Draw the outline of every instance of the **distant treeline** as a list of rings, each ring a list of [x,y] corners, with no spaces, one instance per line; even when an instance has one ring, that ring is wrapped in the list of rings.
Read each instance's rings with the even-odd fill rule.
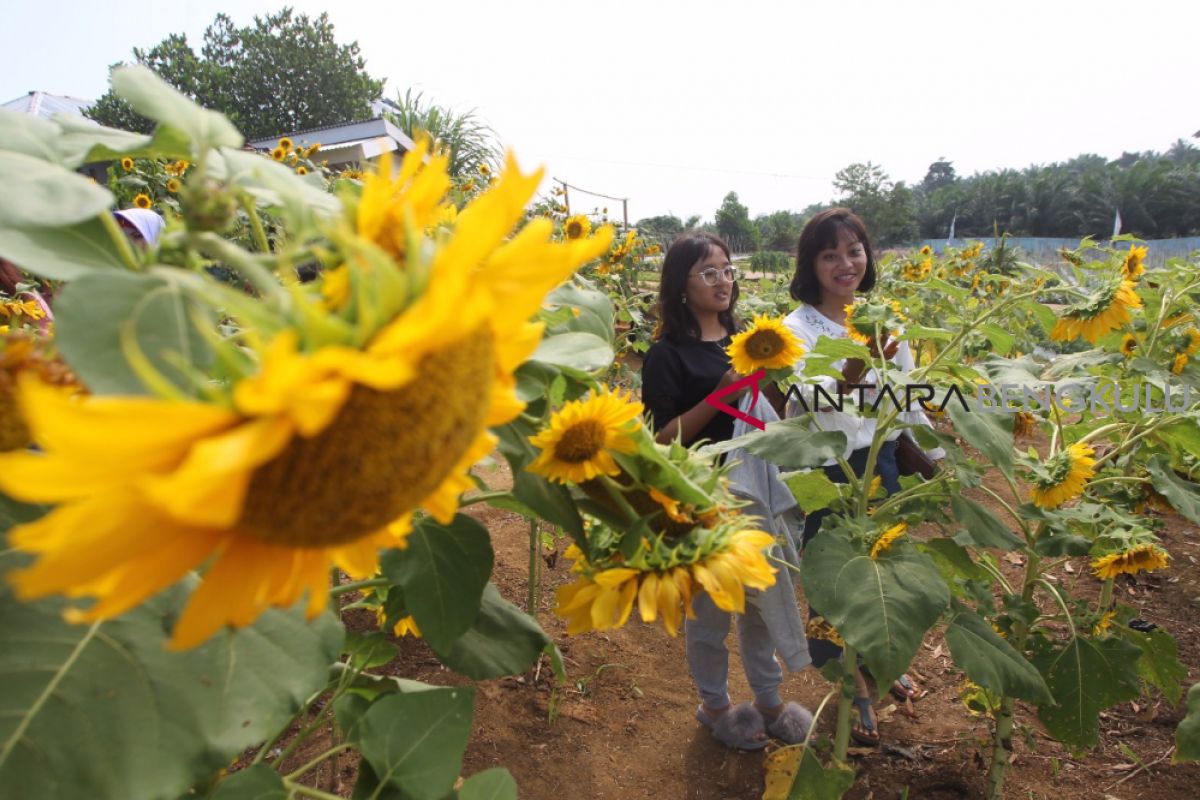
[[[870,162],[852,164],[837,173],[834,183],[840,196],[828,203],[813,205],[800,212],[782,211],[751,218],[734,191],[729,193],[715,213],[713,222],[700,226],[723,235],[737,251],[792,250],[805,221],[821,209],[835,205],[848,206],[866,219],[879,246],[888,246],[949,237],[953,225],[954,238],[993,236],[996,232],[1028,237],[1108,237],[1119,213],[1120,232],[1155,239],[1200,235],[1200,149],[1180,138],[1165,152],[1129,152],[1114,160],[1087,153],[1065,162],[957,176],[952,162],[943,158],[931,164],[924,179],[914,186],[892,181],[882,168]],[[645,234],[666,241],[685,228],[682,221],[669,215],[640,219],[637,227]]]

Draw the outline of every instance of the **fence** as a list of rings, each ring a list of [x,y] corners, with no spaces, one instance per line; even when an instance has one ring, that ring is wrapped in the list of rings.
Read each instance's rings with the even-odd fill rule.
[[[1041,265],[1049,265],[1061,260],[1059,250],[1064,247],[1074,249],[1080,244],[1080,238],[1009,237],[1005,246],[1020,249],[1028,260]],[[1146,265],[1155,267],[1164,266],[1168,258],[1187,258],[1200,249],[1200,236],[1170,239],[1148,240],[1141,243],[1147,248]],[[944,239],[931,239],[920,242],[915,247],[929,246],[936,252],[940,253],[948,246],[963,247],[975,241],[982,241],[987,250],[996,246],[998,239],[991,237],[969,237],[952,240]],[[1127,240],[1114,243],[1117,249],[1127,249],[1132,245]],[[1105,244],[1104,240],[1097,240],[1097,244]]]

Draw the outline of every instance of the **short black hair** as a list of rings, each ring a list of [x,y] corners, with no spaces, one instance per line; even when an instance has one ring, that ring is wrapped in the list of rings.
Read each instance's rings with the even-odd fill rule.
[[[797,246],[796,269],[789,288],[792,298],[809,305],[819,304],[822,298],[820,285],[816,277],[815,266],[817,256],[826,249],[836,248],[840,232],[845,229],[862,244],[867,256],[867,271],[857,290],[868,293],[874,287],[876,280],[876,265],[866,226],[862,219],[847,208],[832,208],[819,213],[808,222],[802,232]]]

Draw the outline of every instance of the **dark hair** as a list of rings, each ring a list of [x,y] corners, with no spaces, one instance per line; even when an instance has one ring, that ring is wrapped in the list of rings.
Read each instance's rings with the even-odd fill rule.
[[[677,341],[687,337],[698,339],[701,334],[697,318],[683,301],[690,269],[706,257],[712,247],[718,248],[730,259],[731,254],[727,244],[716,234],[691,231],[679,235],[671,244],[664,258],[661,274],[659,295],[656,308],[659,325],[654,339],[669,338]],[[731,335],[739,328],[734,311],[739,292],[736,281],[730,293],[730,308],[718,313],[718,318]]]
[[[813,306],[821,302],[821,288],[816,277],[815,266],[818,255],[824,250],[837,247],[839,235],[842,230],[849,231],[863,246],[867,256],[867,271],[857,290],[868,293],[876,283],[876,270],[875,259],[866,227],[861,218],[846,208],[832,208],[819,213],[808,222],[802,232],[797,246],[796,269],[790,285],[790,293],[793,299]]]

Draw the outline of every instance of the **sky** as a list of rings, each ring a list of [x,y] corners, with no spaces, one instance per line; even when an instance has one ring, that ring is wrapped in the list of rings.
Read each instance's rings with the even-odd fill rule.
[[[385,96],[394,98],[410,87],[457,111],[475,110],[526,168],[545,166],[544,192],[556,177],[582,189],[628,199],[630,221],[659,214],[711,218],[725,195],[734,190],[753,216],[835,199],[834,174],[851,163],[873,161],[897,181],[920,183],[930,163],[945,156],[960,175],[1062,161],[1086,152],[1114,158],[1126,151],[1162,150],[1200,130],[1200,64],[1194,47],[1200,7],[1194,0],[949,2],[707,2],[543,2],[532,0],[438,2],[294,1],[294,8],[313,16],[327,10],[340,42],[358,41],[370,75],[386,78]],[[283,7],[283,0],[189,0],[112,6],[87,0],[10,4],[0,36],[0,103],[34,90],[94,99],[106,90],[108,66],[175,33],[184,33],[198,53],[205,28],[223,11],[239,25]],[[605,207],[619,219],[621,204],[572,192],[572,211]]]

